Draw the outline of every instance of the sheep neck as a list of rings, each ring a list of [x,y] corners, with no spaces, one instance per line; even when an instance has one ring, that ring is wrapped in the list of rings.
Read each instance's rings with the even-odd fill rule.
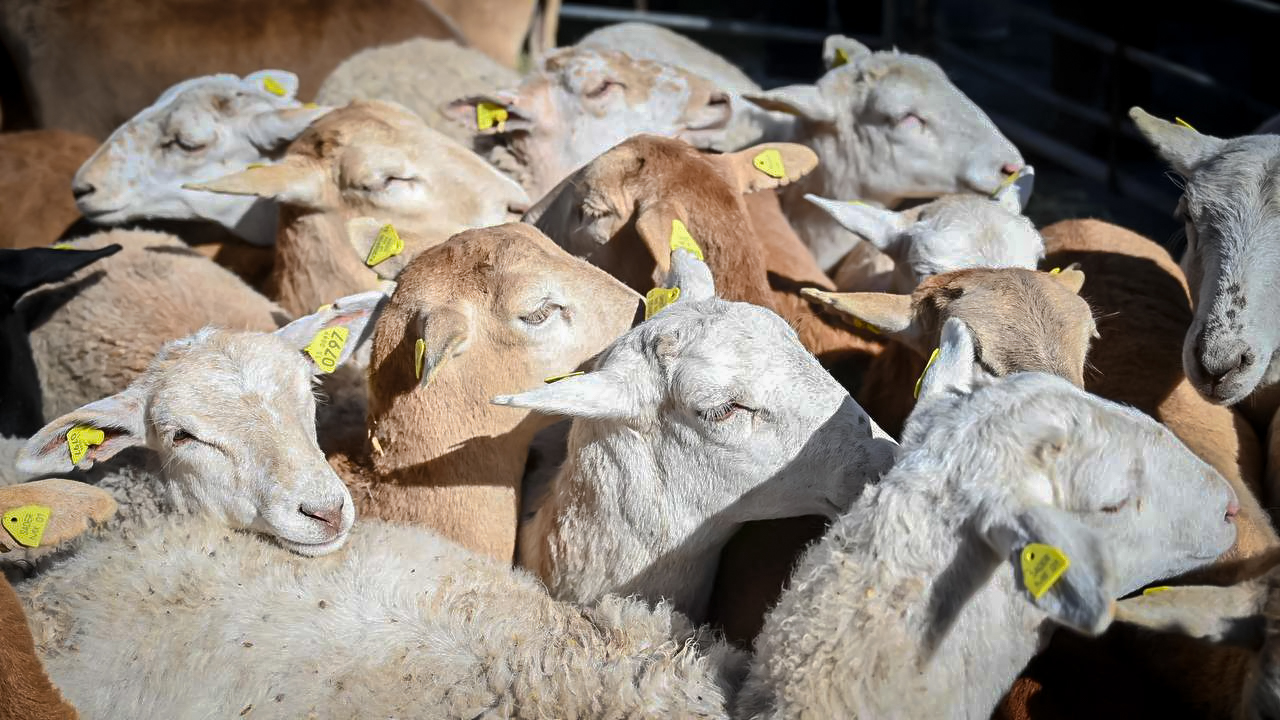
[[[268,296],[296,317],[313,312],[316,308],[343,296],[378,288],[378,278],[361,261],[349,243],[340,217],[334,213],[317,213],[286,206],[279,208],[279,224],[274,265],[266,284]]]

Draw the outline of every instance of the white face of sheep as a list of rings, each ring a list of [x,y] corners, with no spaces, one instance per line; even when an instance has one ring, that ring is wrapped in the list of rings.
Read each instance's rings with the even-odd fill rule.
[[[273,334],[233,332],[209,328],[165,346],[142,376],[120,393],[95,402],[55,420],[33,436],[19,456],[18,468],[31,473],[60,473],[89,468],[129,447],[144,447],[159,455],[161,472],[171,498],[178,508],[215,517],[231,527],[256,530],[275,537],[284,547],[304,555],[322,555],[341,548],[354,521],[354,506],[344,483],[328,465],[316,442],[313,377],[321,369],[305,349],[321,331],[346,330],[345,344],[317,351],[337,364],[350,356],[381,296],[371,293],[340,300],[330,310],[300,319]],[[81,447],[78,438],[89,438]]]
[[[1049,593],[1035,602],[1065,623],[1089,631],[1103,614],[1108,619],[1111,600],[1149,583],[1210,563],[1232,546],[1235,536],[1236,497],[1224,479],[1209,465],[1194,455],[1167,429],[1139,411],[1095,397],[1057,377],[1039,373],[1020,373],[997,380],[978,366],[972,336],[961,320],[949,319],[944,327],[939,355],[922,382],[920,401],[905,428],[898,468],[950,485],[973,516],[972,529],[1002,557],[1011,559],[1018,574],[1018,554],[1031,542],[1061,548],[1070,561],[1062,590]]]
[[[507,150],[491,157],[497,165],[517,177],[533,199],[541,197],[569,174],[626,138],[643,132],[681,138],[703,147],[729,122],[731,111],[728,96],[700,77],[667,65],[635,59],[622,53],[578,47],[556,51],[517,90],[459,100],[449,106],[450,115],[478,134],[478,147],[494,141]],[[506,115],[501,124],[484,118],[495,109]]]
[[[807,199],[819,206],[844,227],[867,241],[895,261],[894,288],[896,292],[909,294],[926,278],[950,271],[978,267],[1035,269],[1044,255],[1044,240],[1029,219],[1021,214],[1015,190],[1009,189],[997,201],[975,195],[950,195],[899,213],[860,203],[841,202],[808,195]]]
[[[297,84],[296,76],[283,71],[262,71],[242,78],[231,75],[213,75],[187,80],[166,90],[155,103],[118,128],[76,174],[72,188],[79,211],[94,223],[113,224],[142,218],[205,219],[217,221],[234,230],[255,200],[215,195],[184,189],[183,184],[212,179],[279,156],[290,141],[328,108],[304,108],[293,97]]]
[[[889,464],[894,444],[800,344],[794,331],[776,314],[754,305],[711,299],[677,302],[622,337],[603,353],[594,371],[518,395],[495,398],[496,403],[578,418],[573,429],[609,446],[620,467],[661,482],[672,496],[685,499],[692,510],[734,522],[808,514],[834,516],[844,510],[867,483]],[[689,295],[711,286],[708,274],[683,281]],[[629,492],[657,491],[631,486]]]
[[[798,116],[801,137],[822,157],[825,172],[834,180],[829,190],[843,197],[864,199],[892,207],[903,199],[932,197],[946,193],[969,192],[992,195],[1008,177],[1025,167],[1021,154],[982,111],[950,81],[936,64],[922,57],[894,52],[874,52],[848,39],[843,46],[849,62],[827,72],[816,84],[789,86],[745,97],[764,108]]]
[[[1276,182],[1280,160],[1280,136],[1264,135],[1221,140],[1153,117],[1136,108],[1130,113],[1148,140],[1184,181],[1184,192],[1177,209],[1177,218],[1186,224],[1187,247],[1181,263],[1192,291],[1194,318],[1184,341],[1183,362],[1186,375],[1205,398],[1226,405],[1238,404],[1257,389],[1280,382],[1280,293],[1276,292],[1276,279],[1280,274],[1280,183]]]

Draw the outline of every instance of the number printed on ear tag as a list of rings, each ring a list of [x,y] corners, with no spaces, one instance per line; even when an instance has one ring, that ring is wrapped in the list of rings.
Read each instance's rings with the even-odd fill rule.
[[[33,548],[38,547],[47,526],[51,513],[51,508],[38,505],[26,505],[6,510],[0,517],[0,523],[16,542],[26,547]]]
[[[680,292],[679,288],[659,288],[655,287],[646,294],[645,303],[645,319],[648,320],[665,308],[673,303],[679,298]]]
[[[349,330],[345,327],[332,327],[321,330],[306,347],[305,351],[314,361],[323,373],[331,373],[336,369],[349,335]]]
[[[1035,599],[1040,599],[1061,577],[1070,566],[1070,560],[1063,551],[1054,546],[1038,543],[1030,543],[1021,552],[1021,567],[1025,586]]]
[[[71,428],[65,435],[72,465],[78,464],[86,455],[91,446],[101,445],[105,438],[105,434],[103,430],[88,425],[78,425]]]

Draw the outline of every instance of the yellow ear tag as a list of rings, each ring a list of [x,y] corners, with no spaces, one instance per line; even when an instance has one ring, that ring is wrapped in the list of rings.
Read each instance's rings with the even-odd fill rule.
[[[873,334],[882,334],[882,331],[877,327],[868,323],[860,318],[854,317],[850,317],[849,319],[854,327],[865,330]]]
[[[833,61],[832,68],[839,67],[848,63],[849,59],[847,51],[843,48],[836,48]]]
[[[998,198],[1003,191],[1018,180],[1022,173],[1020,169],[1019,171],[1011,174],[1005,177],[991,195],[992,198]]]
[[[705,261],[704,255],[700,247],[689,232],[686,226],[678,219],[673,219],[670,240],[670,250],[683,249],[691,253],[700,261]]]
[[[269,76],[264,78],[262,84],[264,90],[269,93],[281,97],[285,96],[287,91],[281,84],[272,77]]]
[[[265,163],[250,163],[244,168],[247,170],[251,170],[266,167]]]
[[[345,327],[338,326],[321,330],[306,347],[305,351],[315,362],[324,373],[332,373],[336,368],[349,336],[349,330]]]
[[[584,375],[585,371],[576,371],[574,372],[554,376],[544,379],[544,383],[549,384],[554,383],[567,378]]]
[[[680,292],[679,288],[661,288],[655,287],[646,294],[645,301],[645,319],[647,320],[676,301],[679,298]]]
[[[496,124],[498,132],[503,132],[505,127],[505,123],[509,116],[509,114],[506,108],[498,104],[486,102],[481,102],[477,104],[477,125],[480,130],[486,130],[492,127]]]
[[[1054,275],[1060,274],[1062,269],[1059,267],[1055,267],[1049,271],[1049,274]]]
[[[1147,596],[1156,594],[1170,590],[1172,588],[1169,586],[1155,586],[1143,590],[1143,596]]]
[[[87,454],[89,447],[99,445],[105,440],[105,433],[100,429],[85,425],[77,425],[68,430],[65,436],[72,465],[79,463]]]
[[[425,354],[425,342],[421,337],[415,340],[414,358],[415,356],[415,378],[420,380],[422,376]]]
[[[1199,132],[1188,123],[1184,120],[1178,117],[1175,117],[1175,123],[1194,132]]]
[[[318,313],[323,312],[332,308],[332,304],[324,304],[319,306],[315,312]]]
[[[64,250],[71,250],[75,249],[73,246],[67,243],[58,243],[51,246],[51,249]]]
[[[753,165],[759,170],[765,174],[773,178],[778,179],[786,177],[786,172],[782,157],[779,151],[775,149],[768,149],[756,155],[753,159]]]
[[[1021,562],[1024,584],[1035,599],[1040,599],[1059,579],[1070,566],[1070,561],[1063,551],[1054,546],[1032,542],[1024,548],[1021,554]]]
[[[402,252],[404,248],[404,244],[392,224],[386,224],[379,231],[371,247],[365,262],[368,267],[373,267]]]
[[[915,385],[914,392],[914,397],[918,399],[922,386],[923,381],[929,370],[938,358],[940,352],[940,348],[934,348],[926,365]]]
[[[0,518],[0,523],[19,544],[31,548],[38,547],[47,526],[51,513],[51,508],[38,505],[27,505],[6,510]]]
[[[304,103],[302,107],[305,109],[316,109],[319,107],[317,103],[313,102],[307,102],[309,103]]]

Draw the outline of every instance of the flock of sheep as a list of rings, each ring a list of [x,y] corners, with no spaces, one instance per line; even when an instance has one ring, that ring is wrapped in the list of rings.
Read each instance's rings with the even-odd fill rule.
[[[7,179],[35,187],[40,200],[5,223],[31,232],[54,204],[72,199],[83,221],[21,249],[0,250],[5,380],[0,401],[0,559],[14,585],[0,583],[0,718],[373,717],[858,717],[869,718],[1274,717],[1280,710],[1280,542],[1267,510],[1280,496],[1280,297],[1273,283],[1280,271],[1280,136],[1215,137],[1132,110],[1137,127],[1181,180],[1188,249],[1180,267],[1158,243],[1102,221],[1077,219],[1038,229],[1022,215],[1034,173],[994,124],[927,59],[831,36],[823,51],[828,71],[813,84],[763,90],[724,59],[667,29],[628,22],[538,55],[524,74],[451,40],[419,38],[360,51],[332,71],[309,103],[287,70],[195,76],[166,90],[84,157],[58,137],[36,156],[44,174]],[[136,228],[161,219],[178,234]]]

